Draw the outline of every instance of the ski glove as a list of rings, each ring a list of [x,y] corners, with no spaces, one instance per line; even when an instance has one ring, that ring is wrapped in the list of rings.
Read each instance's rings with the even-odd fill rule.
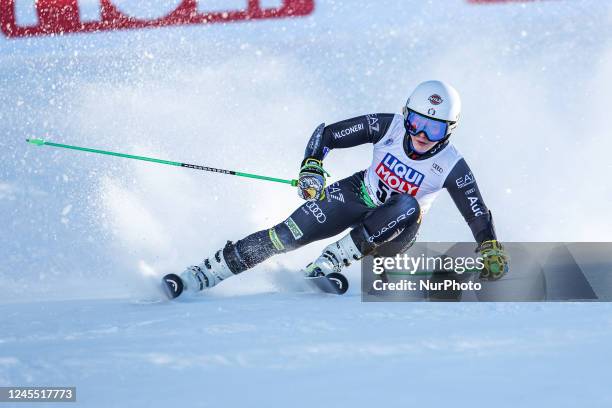
[[[322,168],[322,161],[308,157],[303,160],[299,174],[298,185],[298,195],[303,199],[308,201],[315,200],[322,200],[325,196],[324,191],[326,180],[326,176],[330,175]]]
[[[480,279],[496,280],[500,279],[504,274],[508,272],[509,266],[509,257],[504,250],[501,244],[496,240],[489,240],[481,243],[477,249],[480,253],[483,259],[484,266],[480,274]]]

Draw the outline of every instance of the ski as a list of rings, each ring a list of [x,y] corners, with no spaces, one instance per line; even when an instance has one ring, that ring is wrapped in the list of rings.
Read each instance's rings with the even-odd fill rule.
[[[343,275],[339,273],[334,272],[324,276],[306,277],[305,278],[309,285],[323,292],[332,294],[341,295],[347,292],[349,286],[347,278]]]

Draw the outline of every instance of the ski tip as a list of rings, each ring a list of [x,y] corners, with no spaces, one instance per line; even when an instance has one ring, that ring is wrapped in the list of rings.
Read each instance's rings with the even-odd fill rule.
[[[45,144],[45,141],[41,139],[32,139],[26,138],[26,142],[36,145],[40,146]]]
[[[341,295],[347,292],[348,288],[348,282],[347,278],[343,275],[339,273],[334,272],[327,275],[317,276],[306,276],[305,278],[307,282],[312,285],[317,289],[323,292],[337,295]]]
[[[334,284],[336,288],[337,294],[341,295],[347,292],[349,285],[348,279],[343,275],[339,273],[334,272],[327,275],[326,274],[326,278]]]
[[[162,286],[165,292],[169,299],[173,299],[179,296],[183,291],[184,287],[183,283],[181,279],[178,275],[174,274],[168,274],[163,277],[162,282]]]

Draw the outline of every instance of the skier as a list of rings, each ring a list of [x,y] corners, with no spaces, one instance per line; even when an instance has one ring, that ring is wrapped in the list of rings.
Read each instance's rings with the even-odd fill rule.
[[[351,231],[339,240],[327,246],[319,257],[305,268],[306,276],[320,276],[339,272],[345,267],[367,255],[382,254],[392,246],[395,253],[408,249],[415,239],[421,220],[442,188],[446,188],[471,230],[485,265],[480,277],[498,280],[508,269],[507,258],[501,245],[497,240],[491,213],[486,207],[470,168],[449,139],[458,122],[461,106],[459,94],[452,86],[440,81],[426,81],[416,86],[403,108],[403,114],[371,114],[317,127],[307,145],[299,174],[298,195],[306,201],[286,219],[268,229],[256,232],[236,242],[229,242],[199,265],[188,267],[172,285],[170,296],[175,298],[185,289],[194,293],[212,287],[228,278],[253,267],[274,255],[294,250],[309,243],[336,235],[350,227]],[[327,174],[323,167],[323,159],[330,150],[356,146],[371,142],[374,146],[372,163],[369,168],[325,187]]]

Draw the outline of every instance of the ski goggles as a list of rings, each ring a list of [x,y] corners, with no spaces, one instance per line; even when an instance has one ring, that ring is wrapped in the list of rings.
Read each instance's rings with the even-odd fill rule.
[[[443,140],[447,135],[449,127],[448,122],[430,118],[409,109],[405,121],[406,130],[410,135],[414,136],[421,132],[423,132],[429,141],[434,142]]]

